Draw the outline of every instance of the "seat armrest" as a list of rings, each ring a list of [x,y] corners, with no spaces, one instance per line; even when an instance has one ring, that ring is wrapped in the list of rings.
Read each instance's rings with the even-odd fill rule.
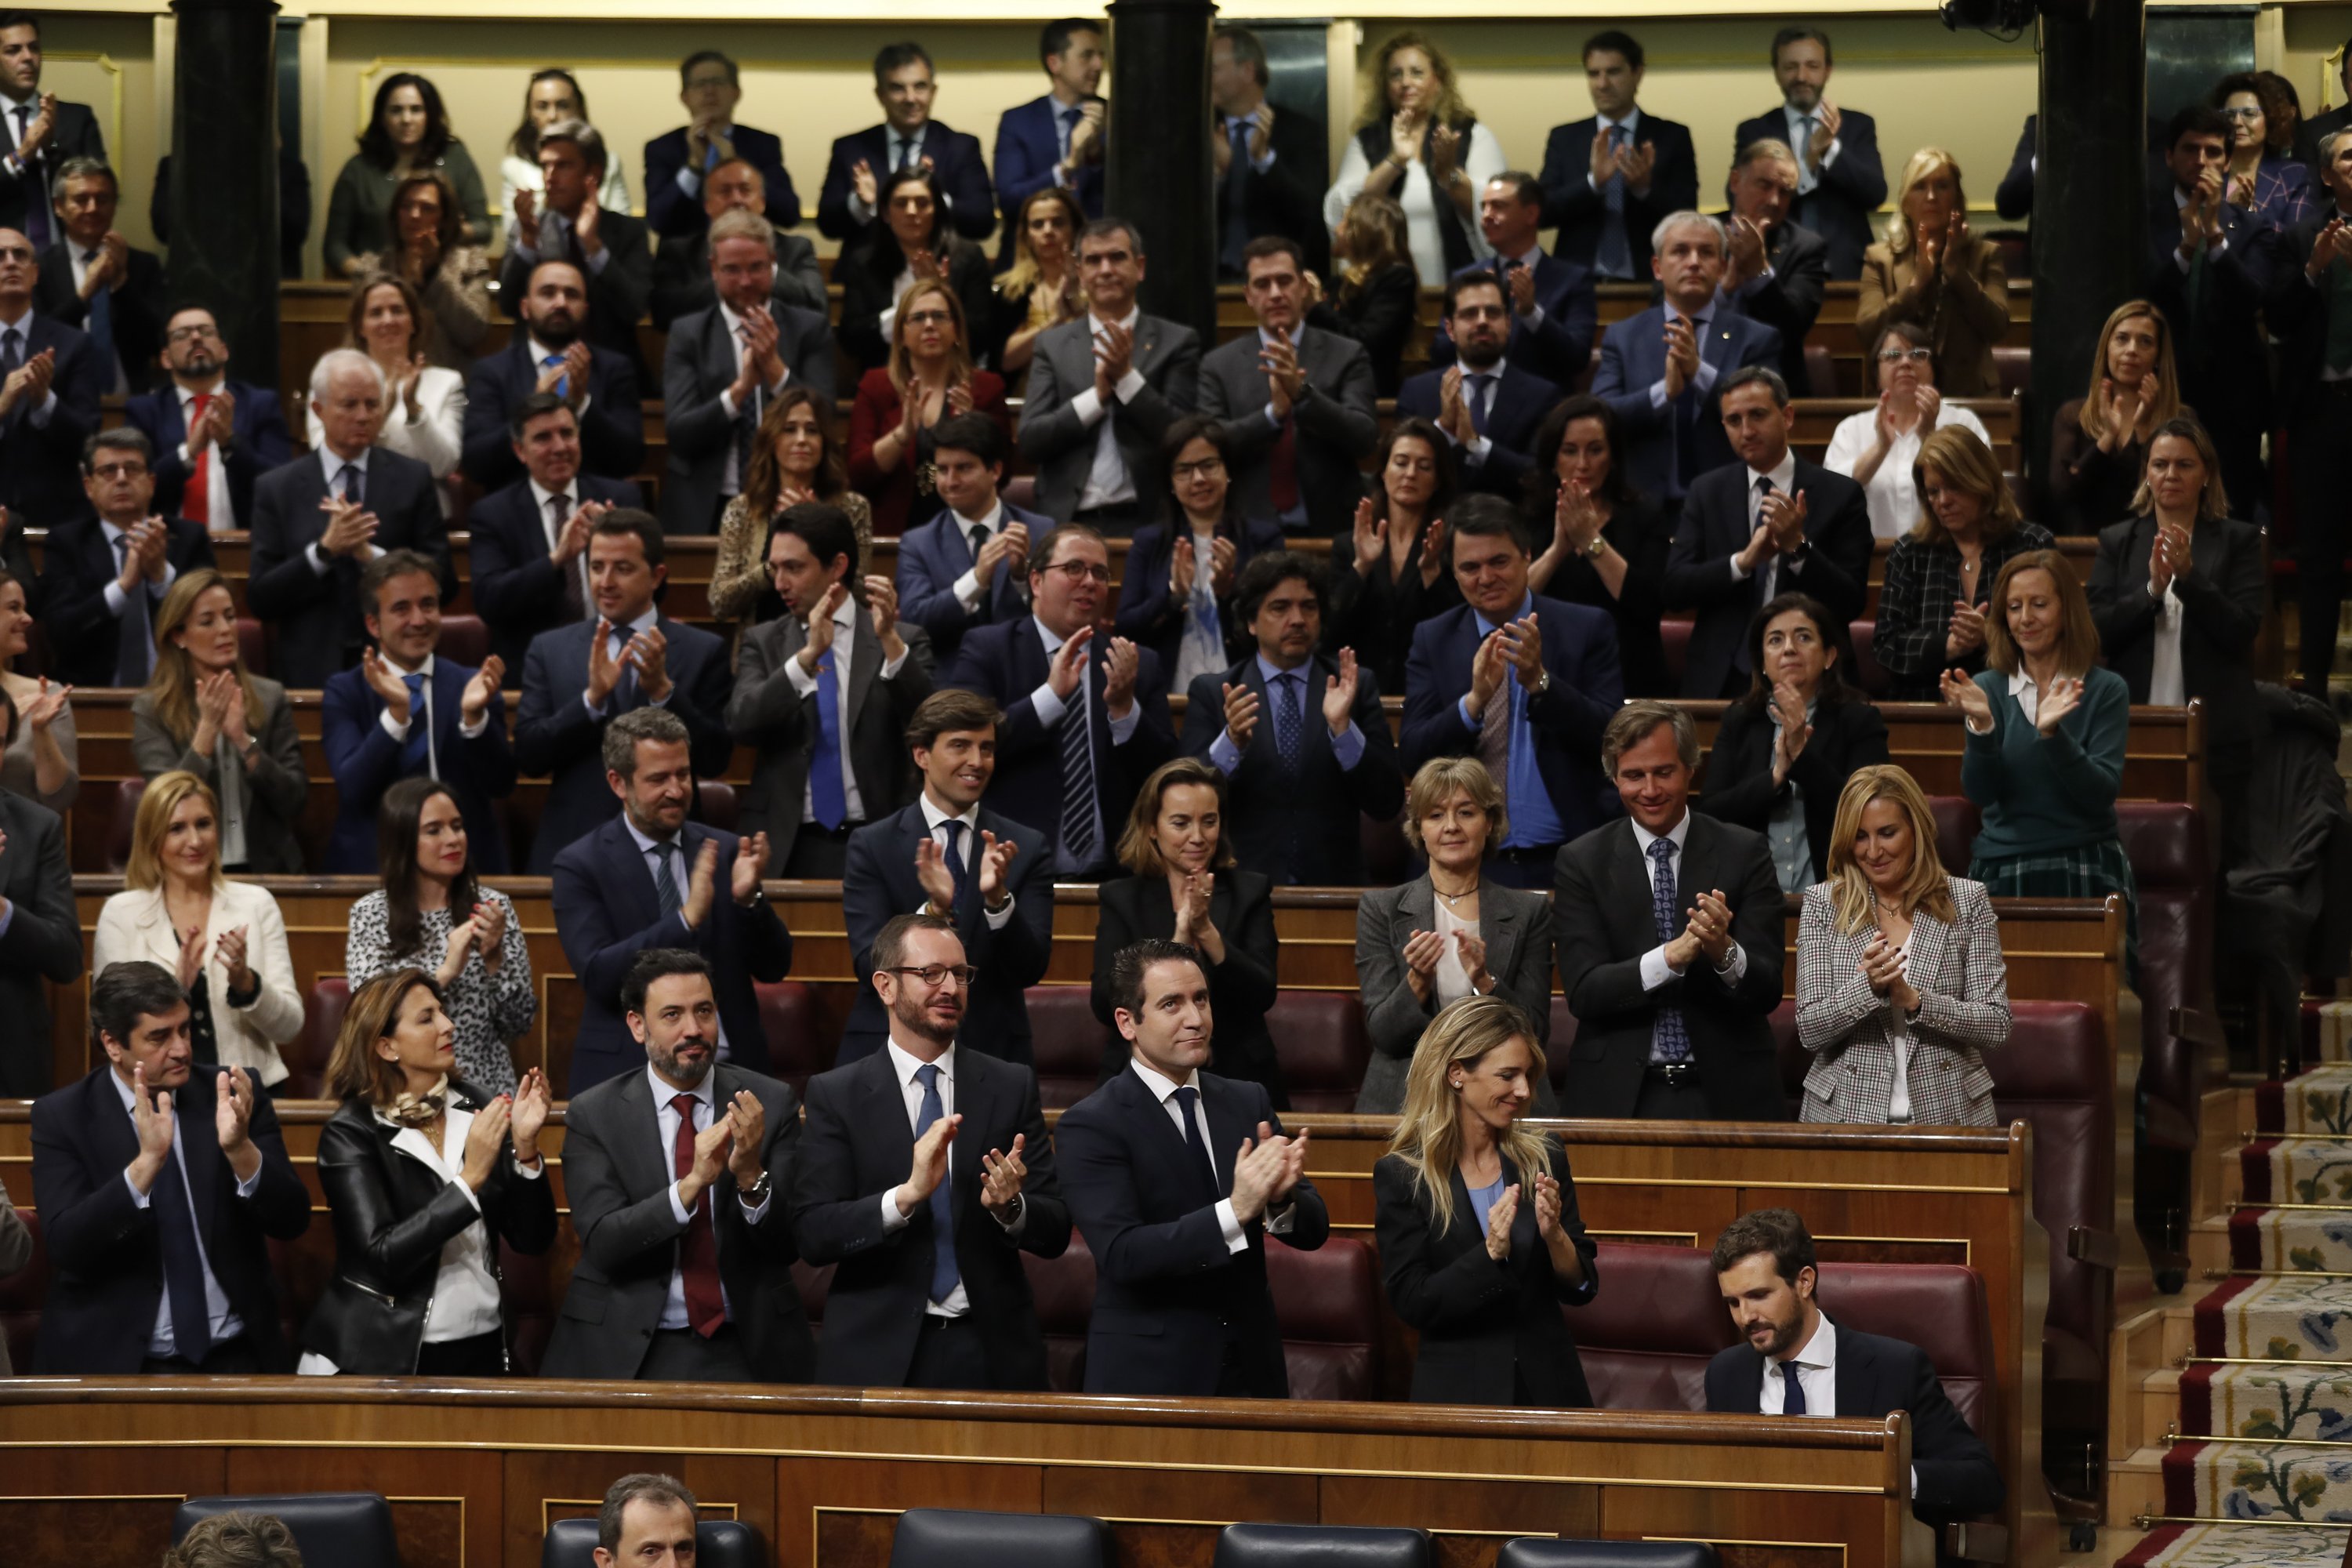
[[[2078,1225],[2070,1227],[2067,1238],[2067,1257],[2095,1268],[2113,1270],[2118,1266],[2121,1245],[2116,1233]]]
[[[2228,1047],[2227,1037],[2217,1018],[2202,1010],[2183,1006],[2170,1008],[2168,1020],[2169,1033],[2175,1037],[2216,1052],[2225,1052]]]

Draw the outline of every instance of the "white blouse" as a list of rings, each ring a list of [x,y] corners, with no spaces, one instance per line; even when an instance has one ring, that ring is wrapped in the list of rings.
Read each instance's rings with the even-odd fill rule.
[[[462,452],[462,431],[467,405],[464,377],[456,370],[428,365],[420,374],[418,387],[419,416],[412,421],[395,390],[376,441],[382,447],[426,464],[436,481],[446,479],[457,467]],[[313,451],[323,446],[323,431],[314,407],[306,414],[308,437]],[[449,503],[446,494],[441,499],[446,516]]]
[[[1473,994],[1471,977],[1463,963],[1456,941],[1456,932],[1465,932],[1475,938],[1479,931],[1478,922],[1456,917],[1443,898],[1434,898],[1436,932],[1443,946],[1433,979],[1434,991],[1440,1008]]]
[[[1426,164],[1416,158],[1389,192],[1402,208],[1407,221],[1410,251],[1423,287],[1441,287],[1449,275],[1439,225],[1439,203],[1445,199],[1432,183]],[[1361,193],[1371,169],[1360,142],[1350,136],[1335,182],[1327,194],[1323,208],[1327,227],[1336,236],[1349,204]],[[1475,123],[1460,163],[1475,192],[1507,168],[1498,140],[1484,122]],[[1493,255],[1475,212],[1461,223],[1474,259],[1484,259]]]
[[[1914,481],[1914,468],[1922,442],[1922,430],[1916,426],[1897,436],[1864,490],[1874,537],[1887,541],[1902,537],[1917,522],[1922,504]],[[1875,406],[1850,415],[1836,426],[1822,463],[1834,473],[1852,478],[1860,461],[1875,442]],[[1936,427],[1960,425],[1991,446],[1988,430],[1972,411],[1947,398],[1940,405]]]

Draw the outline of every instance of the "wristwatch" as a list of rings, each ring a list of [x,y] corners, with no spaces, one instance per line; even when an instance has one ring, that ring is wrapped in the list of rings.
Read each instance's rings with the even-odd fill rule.
[[[739,909],[749,910],[758,909],[766,902],[766,896],[763,888],[756,888],[750,900],[739,901],[737,905]]]
[[[763,1170],[757,1181],[749,1186],[739,1189],[739,1195],[743,1202],[754,1207],[766,1201],[772,1189],[772,1173]]]
[[[1534,689],[1533,695],[1538,698],[1548,694],[1553,683],[1553,677],[1548,668]]]
[[[1598,560],[1608,549],[1607,542],[1601,534],[1597,533],[1583,551],[1588,557]]]

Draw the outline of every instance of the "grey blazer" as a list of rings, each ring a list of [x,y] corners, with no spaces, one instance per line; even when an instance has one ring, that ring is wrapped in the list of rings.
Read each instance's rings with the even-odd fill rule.
[[[1362,343],[1308,325],[1294,333],[1294,344],[1307,384],[1292,409],[1298,492],[1307,511],[1306,533],[1333,537],[1349,531],[1360,487],[1360,464],[1377,444],[1376,386],[1370,362]],[[1254,331],[1209,353],[1202,361],[1199,411],[1223,421],[1234,454],[1244,516],[1278,518],[1271,496],[1271,455],[1280,431],[1265,416],[1270,392],[1268,377],[1259,363],[1260,340]]]
[[[295,829],[305,805],[308,780],[285,687],[273,680],[255,675],[251,680],[264,710],[261,723],[253,730],[259,750],[245,773],[247,805],[245,816],[247,858],[243,869],[255,874],[299,873],[306,869]],[[131,704],[133,760],[148,781],[174,769],[193,772],[217,794],[222,788],[217,754],[197,754],[186,742],[173,738],[158,717],[152,695],[142,691]]]
[[[1396,888],[1366,891],[1360,899],[1355,959],[1372,1053],[1355,1110],[1365,1114],[1401,1112],[1412,1055],[1437,1006],[1417,1001],[1407,983],[1401,951],[1413,931],[1436,930],[1435,896],[1427,874]],[[1480,934],[1488,945],[1488,971],[1496,977],[1497,993],[1518,1004],[1533,1020],[1538,1045],[1548,1041],[1551,994],[1552,941],[1546,893],[1486,883],[1480,890]],[[1557,1105],[1547,1076],[1536,1085],[1535,1114],[1557,1115]]]
[[[661,521],[667,533],[709,534],[717,532],[720,488],[737,426],[720,401],[738,371],[722,311],[715,305],[677,319],[667,340],[663,376],[668,460],[661,492]],[[786,385],[807,384],[829,407],[835,397],[835,345],[824,315],[771,300],[770,308],[778,331],[778,353],[789,374]]]
[[[1072,401],[1093,388],[1095,355],[1090,317],[1085,316],[1043,331],[1034,341],[1017,440],[1021,455],[1037,468],[1036,508],[1063,523],[1076,510],[1093,463],[1098,427],[1081,421]],[[1115,404],[1104,416],[1115,421],[1116,437],[1136,489],[1138,503],[1149,516],[1167,488],[1160,453],[1161,440],[1175,419],[1196,409],[1201,355],[1199,337],[1192,329],[1144,312],[1137,317],[1130,365],[1147,383],[1132,400]]]
[[[0,1187],[0,1278],[11,1277],[30,1263],[33,1251],[33,1242],[28,1227],[11,1202],[4,1187]],[[0,1376],[13,1375],[13,1368],[5,1337],[0,1337]]]
[[[1946,877],[1958,918],[1953,926],[1916,911],[1908,945],[1908,979],[1922,999],[1918,1014],[1906,1026],[1911,1043],[1907,1078],[1912,1120],[1920,1125],[1996,1126],[1992,1079],[1982,1055],[2006,1042],[2011,1022],[1997,922],[1986,889],[1979,881]],[[1806,890],[1799,934],[1796,1019],[1800,1041],[1813,1058],[1805,1081],[1801,1121],[1856,1123],[1886,1121],[1894,1079],[1893,1004],[1874,992],[1861,973],[1861,954],[1878,931],[1874,923],[1849,934],[1835,930],[1831,882]]]

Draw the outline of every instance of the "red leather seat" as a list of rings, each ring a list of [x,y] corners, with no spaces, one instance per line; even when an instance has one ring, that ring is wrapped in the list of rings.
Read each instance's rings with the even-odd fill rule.
[[[458,665],[478,669],[491,651],[487,626],[478,616],[468,614],[446,614],[442,617],[440,633],[436,650],[438,655]]]
[[[1602,1242],[1599,1244],[1596,1268],[1604,1284],[1587,1306],[1562,1310],[1598,1408],[1704,1410],[1704,1370],[1714,1353],[1738,1342],[1706,1253],[1688,1247]]]
[[[1973,841],[1981,826],[1981,812],[1975,803],[1961,795],[1931,795],[1929,803],[1937,829],[1937,853],[1944,868],[1953,876],[1966,877]]]
[[[9,1361],[17,1376],[26,1374],[32,1367],[49,1268],[38,1214],[22,1209],[18,1210],[33,1238],[33,1250],[26,1268],[0,1280],[0,1334],[5,1334]],[[30,1200],[28,1183],[26,1191],[17,1195]]]
[[[1809,395],[1815,398],[1828,398],[1841,396],[1834,361],[1827,343],[1807,342],[1803,351],[1803,361],[1808,389],[1801,391],[1791,389],[1797,395]]]
[[[738,818],[738,797],[732,785],[720,780],[708,779],[696,781],[695,818],[706,825],[730,833],[735,831]]]
[[[1998,1374],[1992,1348],[1990,1315],[1980,1276],[1962,1265],[1824,1262],[1818,1267],[1818,1300],[1835,1322],[1860,1331],[1906,1341],[1927,1353],[1945,1391],[1977,1435],[1999,1451]]]
[[[1044,1109],[1065,1109],[1093,1092],[1100,1074],[1106,1030],[1092,1013],[1090,989],[1087,985],[1044,984],[1028,987],[1024,993],[1032,1033],[1033,1062]]]
[[[1875,619],[1861,619],[1849,623],[1849,639],[1853,656],[1852,678],[1866,694],[1874,699],[1884,699],[1892,688],[1891,679],[1874,656]]]
[[[274,631],[268,624],[250,616],[239,616],[236,623],[240,656],[249,672],[267,675],[274,674],[272,653]]]
[[[1279,994],[1266,1018],[1294,1110],[1304,1112],[1345,1112],[1356,1105],[1369,1062],[1370,1049],[1360,997],[1352,994],[1287,991]]]
[[[136,812],[145,786],[144,778],[127,778],[118,782],[111,820],[107,839],[107,862],[109,872],[119,874],[126,868],[133,838]]]
[[[1686,616],[1678,617],[1671,616],[1661,620],[1661,630],[1664,661],[1675,689],[1679,689],[1686,667],[1687,650],[1694,622]]]
[[[761,1030],[768,1043],[771,1075],[791,1085],[796,1094],[804,1093],[808,1078],[831,1068],[838,1040],[827,1038],[820,1027],[814,992],[806,982],[754,983]]]
[[[2185,1233],[2189,1202],[2189,1161],[2197,1145],[2200,1109],[2212,1073],[2226,1071],[2226,1063],[2209,1058],[2208,1047],[2172,1034],[2176,1008],[2212,1012],[2214,868],[2202,812],[2181,803],[2124,802],[2117,805],[2119,833],[2137,884],[2140,960],[2136,987],[2142,1002],[2142,1060],[2139,1086],[2146,1098],[2146,1154],[2137,1166],[2139,1224],[2164,1253],[2185,1263]]]
[[[345,976],[323,976],[314,983],[304,1001],[304,1026],[295,1040],[280,1053],[290,1074],[280,1090],[281,1097],[304,1100],[325,1098],[326,1073],[351,1000],[351,987]]]
[[[1001,489],[1001,499],[1012,506],[1032,510],[1035,510],[1036,482],[1034,475],[1021,475],[1016,477],[1008,477]]]
[[[1066,1250],[1058,1258],[1046,1259],[1024,1251],[1020,1256],[1033,1296],[1035,1311],[1046,1348],[1049,1386],[1055,1393],[1082,1393],[1087,1334],[1096,1276],[1092,1256],[1082,1236],[1073,1229]]]
[[[1292,1399],[1365,1401],[1378,1393],[1382,1302],[1376,1259],[1370,1242],[1335,1234],[1318,1249],[1302,1252],[1271,1237],[1265,1248],[1268,1279],[1284,1340]]]

